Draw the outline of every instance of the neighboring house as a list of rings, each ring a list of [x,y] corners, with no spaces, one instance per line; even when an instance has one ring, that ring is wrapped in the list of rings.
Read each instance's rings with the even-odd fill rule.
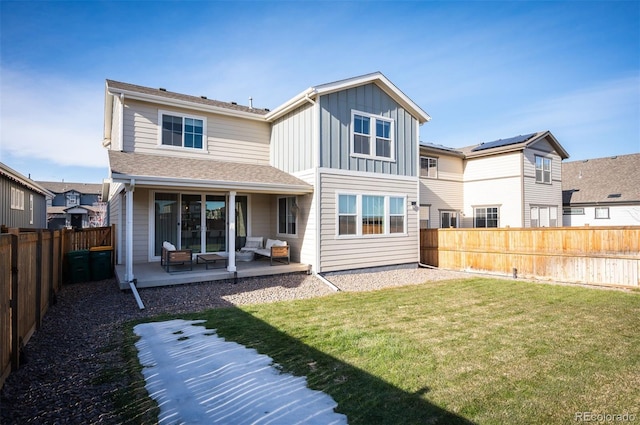
[[[46,211],[47,199],[53,197],[53,194],[48,191],[38,183],[26,177],[2,163],[0,163],[0,224],[7,227],[28,228],[34,228],[41,229],[46,228],[47,222]]]
[[[568,154],[549,131],[544,131],[456,149],[423,142],[420,148],[420,228],[448,228],[452,227],[475,228],[498,227],[561,227],[560,214],[562,206],[562,160],[568,158]]]
[[[419,257],[418,202],[419,126],[430,119],[427,114],[380,73],[366,75],[309,88],[272,111],[213,100],[108,80],[106,84],[104,146],[109,150],[110,174],[109,197],[110,221],[118,230],[118,264],[125,264],[125,279],[133,280],[133,264],[159,261],[163,240],[195,252],[228,252],[228,271],[236,271],[235,251],[242,246],[247,235],[285,240],[291,246],[291,261],[309,264],[313,273],[409,263],[417,264]]]
[[[562,163],[563,208],[563,226],[577,226],[640,225],[640,153]]]
[[[47,207],[48,225],[49,229],[99,227],[106,225],[106,204],[101,202],[101,198],[102,184],[74,183],[41,181],[37,182],[55,195],[53,199],[49,200]]]

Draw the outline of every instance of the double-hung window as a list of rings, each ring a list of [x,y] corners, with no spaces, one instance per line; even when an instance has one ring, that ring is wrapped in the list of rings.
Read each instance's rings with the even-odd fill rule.
[[[475,210],[475,218],[474,222],[476,228],[497,228],[499,223],[499,207],[476,207]]]
[[[204,117],[186,116],[171,112],[159,111],[159,119],[161,126],[160,143],[165,146],[173,146],[204,150],[204,145],[206,129],[206,120]]]
[[[406,234],[406,198],[400,196],[357,194],[338,194],[338,236],[346,236]]]
[[[11,209],[20,210],[24,210],[24,191],[20,190],[16,188],[12,187],[11,190],[10,197],[11,195]]]
[[[296,197],[280,197],[278,200],[278,234],[281,235],[295,236],[297,233],[297,212],[298,208],[296,202]]]
[[[544,183],[551,184],[551,159],[535,155],[535,175],[536,175],[535,179],[536,183]]]
[[[431,157],[420,157],[420,176],[430,178],[437,178],[437,170],[438,162],[437,158]]]
[[[370,157],[387,160],[394,160],[394,121],[388,118],[357,111],[352,111],[351,152],[353,156]]]

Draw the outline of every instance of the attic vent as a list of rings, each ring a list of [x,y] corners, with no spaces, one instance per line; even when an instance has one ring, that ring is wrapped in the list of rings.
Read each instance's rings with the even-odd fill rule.
[[[621,196],[621,194],[619,193],[613,193],[615,194],[610,194],[609,193],[608,198],[620,198]]]
[[[164,88],[160,87],[159,90],[165,92],[167,91],[166,88]]]
[[[263,109],[267,112],[268,112],[271,110],[267,108]]]
[[[232,101],[231,104],[233,105],[237,105],[237,102]]]
[[[207,96],[200,96],[201,98],[206,100],[207,98]]]

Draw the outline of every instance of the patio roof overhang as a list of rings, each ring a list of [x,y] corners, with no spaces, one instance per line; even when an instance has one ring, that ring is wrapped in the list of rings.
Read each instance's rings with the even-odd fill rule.
[[[109,156],[112,182],[152,188],[196,189],[207,190],[232,191],[254,193],[287,194],[300,195],[313,193],[313,186],[292,175],[268,165],[224,162],[208,159],[198,159],[186,157],[169,157],[159,155],[110,151]]]

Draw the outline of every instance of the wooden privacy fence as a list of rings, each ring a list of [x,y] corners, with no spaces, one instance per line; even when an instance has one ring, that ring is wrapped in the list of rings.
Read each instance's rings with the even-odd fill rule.
[[[470,229],[421,229],[421,263],[445,269],[484,272],[511,275],[522,277],[588,284],[633,287],[640,287],[640,226],[610,227],[587,227]]]
[[[108,245],[112,246],[114,235],[113,227],[72,230],[19,229],[2,227],[0,238],[0,389],[11,371],[20,367],[20,351],[27,343],[34,332],[40,328],[44,316],[50,305],[55,302],[55,295],[62,287],[65,254],[70,251]]]

